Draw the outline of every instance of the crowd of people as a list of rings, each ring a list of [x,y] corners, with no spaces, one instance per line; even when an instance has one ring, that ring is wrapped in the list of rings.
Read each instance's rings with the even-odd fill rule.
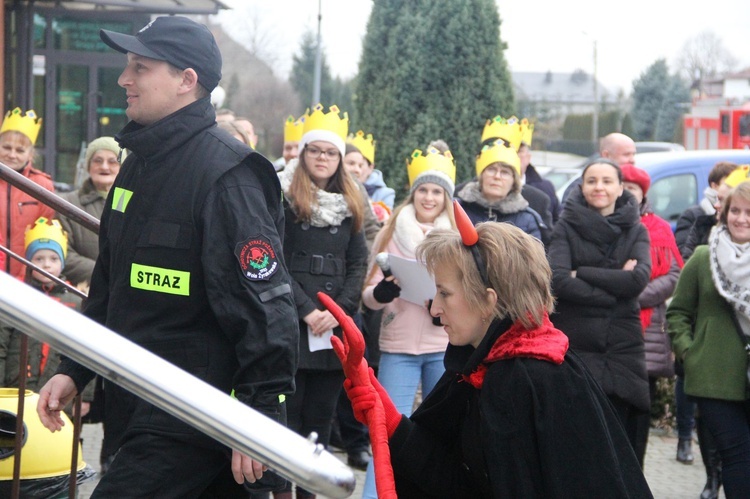
[[[496,115],[477,133],[475,177],[457,184],[455,160],[444,140],[418,145],[407,159],[408,192],[392,189],[376,165],[376,141],[370,132],[350,133],[347,113],[320,105],[284,122],[284,147],[274,164],[253,150],[258,140],[250,120],[213,107],[208,96],[221,79],[221,58],[211,32],[193,20],[161,16],[134,36],[102,30],[102,41],[128,58],[118,84],[127,91],[129,123],[116,136],[93,139],[84,154],[88,177],[79,188],[60,196],[102,221],[99,236],[0,180],[0,243],[53,276],[56,281],[0,251],[2,269],[173,363],[305,437],[316,432],[319,444],[344,446],[350,465],[367,470],[364,498],[390,489],[405,497],[651,497],[642,472],[658,378],[676,378],[677,460],[691,465],[693,430],[697,430],[708,479],[701,498],[716,498],[722,484],[728,498],[750,497],[750,399],[746,345],[750,345],[750,276],[745,265],[750,244],[750,168],[721,162],[711,172],[705,198],[678,221],[676,232],[650,208],[648,173],[634,164],[635,144],[619,132],[602,138],[599,157],[588,162],[562,201],[531,164],[532,123]],[[39,342],[29,342],[29,366],[18,366],[20,332],[0,324],[0,365],[4,386],[16,386],[24,372],[28,388],[40,391],[39,418],[53,432],[63,424],[60,414],[78,392],[84,394],[83,412],[104,423],[101,480],[93,497],[137,496],[310,498],[316,495],[267,470],[262,462],[225,447]],[[51,191],[53,179],[33,167],[34,144],[42,123],[33,111],[9,111],[0,129],[0,161]],[[382,260],[383,255],[421,262],[434,279],[437,293],[424,303],[402,295],[405,287]],[[369,375],[351,375],[337,338],[368,345],[362,362],[373,369]],[[367,438],[375,419],[387,430],[390,459],[372,457]],[[138,280],[138,269],[150,271],[171,287]],[[83,304],[59,279],[88,292]],[[189,39],[191,52],[177,49]]]

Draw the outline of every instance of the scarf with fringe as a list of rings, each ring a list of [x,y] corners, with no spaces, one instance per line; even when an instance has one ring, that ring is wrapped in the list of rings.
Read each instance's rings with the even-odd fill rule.
[[[648,231],[651,243],[650,248],[652,267],[650,280],[652,281],[661,276],[665,275],[669,272],[673,262],[676,260],[681,270],[684,265],[683,261],[675,241],[670,225],[660,218],[652,213],[646,213],[641,217],[641,221]],[[640,312],[640,319],[644,333],[651,323],[653,312],[653,307],[642,308]]]

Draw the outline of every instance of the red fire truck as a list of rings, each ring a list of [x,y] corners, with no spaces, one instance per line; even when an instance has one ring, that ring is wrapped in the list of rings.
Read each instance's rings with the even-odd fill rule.
[[[740,105],[732,105],[722,98],[721,103],[714,100],[699,100],[694,103],[689,114],[684,117],[684,145],[687,150],[700,149],[750,149],[750,101]]]

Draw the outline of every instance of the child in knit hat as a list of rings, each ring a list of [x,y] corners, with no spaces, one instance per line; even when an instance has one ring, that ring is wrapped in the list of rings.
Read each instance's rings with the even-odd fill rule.
[[[25,236],[25,256],[31,263],[64,282],[63,272],[67,250],[67,237],[59,221],[40,217],[32,227],[28,227]],[[36,392],[54,373],[60,360],[58,354],[50,349],[48,345],[28,336],[28,360],[26,370],[26,388]],[[0,325],[0,373],[3,386],[10,387],[19,387],[19,370],[21,331],[5,325]],[[68,307],[80,311],[82,299],[64,286],[29,266],[22,278],[26,284]],[[86,415],[94,388],[86,388],[82,410],[82,415]]]

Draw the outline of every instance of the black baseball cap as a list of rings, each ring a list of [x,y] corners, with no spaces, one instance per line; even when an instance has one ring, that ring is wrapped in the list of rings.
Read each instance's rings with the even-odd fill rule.
[[[99,34],[102,41],[112,48],[123,53],[131,53],[157,60],[165,61],[181,70],[192,68],[197,73],[199,83],[210,92],[217,86],[221,78],[222,58],[214,37],[207,27],[185,17],[175,16],[164,16],[156,18],[134,35],[124,34],[102,29]]]

